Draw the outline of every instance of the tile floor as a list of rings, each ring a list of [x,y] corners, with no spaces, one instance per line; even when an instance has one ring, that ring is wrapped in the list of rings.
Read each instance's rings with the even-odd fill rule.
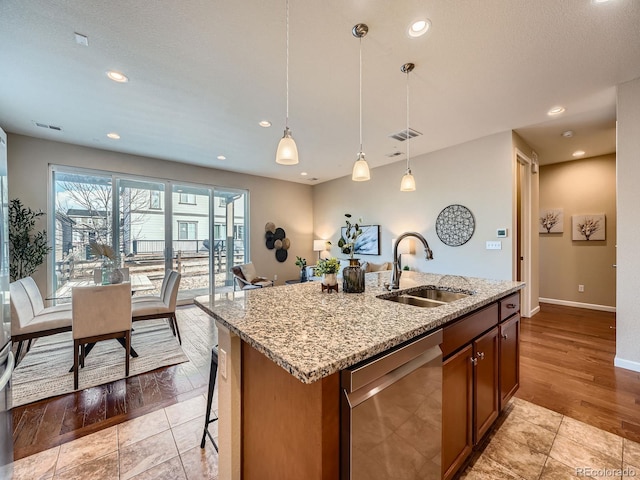
[[[14,480],[81,479],[100,480],[104,479],[167,480],[218,479],[218,456],[209,438],[204,449],[199,448],[204,426],[204,413],[206,409],[206,395],[200,395],[188,400],[134,419],[19,460],[14,465]],[[209,429],[213,436],[217,439],[217,423],[213,422]]]
[[[640,444],[578,421],[534,404],[515,398],[499,420],[497,426],[483,443],[483,451],[475,453],[472,463],[462,475],[460,480],[494,480],[556,480],[594,478],[607,478],[628,479],[640,477]]]
[[[217,479],[218,467],[218,455],[208,439],[204,451],[199,447],[204,423],[205,396],[202,395],[17,461],[14,466],[14,480],[79,479],[169,479]],[[531,403],[515,398],[492,432],[485,441],[483,450],[475,454],[472,463],[461,476],[461,480],[554,480],[596,478],[629,479],[640,476],[640,444],[596,428]],[[211,432],[217,437],[216,423],[212,423]]]

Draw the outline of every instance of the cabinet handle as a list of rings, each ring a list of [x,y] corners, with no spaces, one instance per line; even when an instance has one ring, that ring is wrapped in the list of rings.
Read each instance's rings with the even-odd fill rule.
[[[502,334],[502,338],[506,340],[508,337],[508,335],[506,334]]]
[[[482,352],[478,352],[477,355],[478,359],[483,360],[485,356],[486,355]]]
[[[474,367],[475,366],[477,365],[477,359],[473,357],[470,357],[470,360]]]
[[[510,303],[506,305],[508,307],[506,308],[512,309],[516,308],[516,304]]]

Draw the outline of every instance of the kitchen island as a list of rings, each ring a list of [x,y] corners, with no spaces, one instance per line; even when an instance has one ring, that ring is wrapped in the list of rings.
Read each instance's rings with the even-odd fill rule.
[[[366,274],[366,289],[364,294],[322,293],[319,284],[314,282],[196,298],[196,303],[216,319],[219,331],[220,364],[219,369],[219,404],[220,478],[240,478],[241,467],[244,478],[339,478],[339,415],[340,371],[431,331],[494,302],[522,288],[523,283],[443,275],[402,272],[400,292],[422,285],[434,285],[440,288],[474,293],[468,297],[434,308],[421,308],[377,298],[388,293],[383,287],[390,279],[390,271]]]

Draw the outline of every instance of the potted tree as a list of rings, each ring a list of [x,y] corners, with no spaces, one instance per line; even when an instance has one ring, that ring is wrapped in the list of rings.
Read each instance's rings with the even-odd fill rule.
[[[45,215],[41,210],[33,211],[30,207],[25,207],[19,199],[12,199],[9,204],[9,233],[10,277],[12,282],[32,275],[44,261],[51,248],[47,244],[47,237],[46,230],[34,231],[35,225],[38,218]]]

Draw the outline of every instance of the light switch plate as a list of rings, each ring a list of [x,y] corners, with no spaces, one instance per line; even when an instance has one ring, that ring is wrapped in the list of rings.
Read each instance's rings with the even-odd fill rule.
[[[502,248],[502,242],[500,241],[487,241],[486,244],[486,249],[489,250],[501,250]]]
[[[219,349],[219,367],[218,365],[220,375],[225,379],[227,378],[227,353],[224,349]]]

